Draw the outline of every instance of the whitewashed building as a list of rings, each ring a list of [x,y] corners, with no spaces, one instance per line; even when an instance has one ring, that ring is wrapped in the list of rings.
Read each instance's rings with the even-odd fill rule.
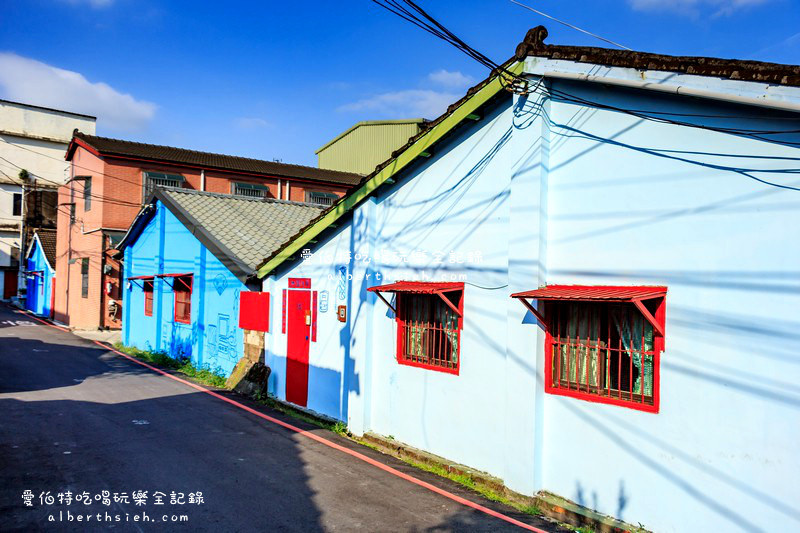
[[[54,211],[56,202],[56,188],[68,180],[68,163],[63,159],[75,128],[94,135],[96,118],[91,116],[17,102],[0,100],[0,298],[7,299],[17,295],[20,250],[26,249],[23,236],[25,222],[55,228],[55,217],[47,223],[40,222],[47,211]],[[22,170],[27,171],[31,179],[24,183],[20,176]]]

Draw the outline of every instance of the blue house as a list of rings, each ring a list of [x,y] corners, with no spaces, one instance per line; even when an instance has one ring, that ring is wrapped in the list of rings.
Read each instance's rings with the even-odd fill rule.
[[[135,219],[118,248],[124,251],[123,344],[141,349],[166,352],[173,357],[190,360],[193,364],[228,376],[243,354],[243,330],[239,327],[241,294],[260,290],[260,285],[251,279],[257,266],[270,252],[320,213],[322,208],[316,205],[268,199],[241,197],[183,189],[157,188],[152,198]]]
[[[794,245],[800,221],[800,127],[800,66],[677,56],[544,44],[545,28],[533,29],[501,73],[482,81],[364,179],[361,185],[269,254],[257,270],[274,308],[266,344],[271,390],[278,398],[345,421],[353,434],[376,433],[498,477],[511,489],[526,495],[553,493],[598,511],[656,531],[799,530],[800,367],[797,355],[800,248]]]
[[[45,317],[50,317],[52,313],[52,308],[55,280],[56,234],[56,230],[37,229],[34,235],[26,255],[26,308],[36,314]]]

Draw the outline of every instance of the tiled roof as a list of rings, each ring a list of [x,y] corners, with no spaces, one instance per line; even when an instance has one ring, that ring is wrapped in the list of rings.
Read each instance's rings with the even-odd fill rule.
[[[154,195],[187,226],[194,235],[238,277],[243,280],[250,276],[261,262],[319,214],[324,209],[317,205],[268,199],[255,199],[176,188],[158,188]]]
[[[81,141],[104,156],[143,159],[176,164],[181,164],[205,168],[301,179],[352,186],[358,184],[362,176],[357,174],[263,160],[183,149],[174,147],[149,144],[89,135],[76,131],[66,157],[70,160],[75,147],[75,140]]]
[[[56,230],[38,229],[35,234],[38,235],[45,257],[52,268],[55,268],[56,252],[56,237],[57,233]]]

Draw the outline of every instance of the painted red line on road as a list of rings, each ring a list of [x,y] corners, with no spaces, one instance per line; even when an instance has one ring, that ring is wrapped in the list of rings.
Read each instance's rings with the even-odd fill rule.
[[[98,341],[92,342],[146,368],[207,394],[284,428],[297,433],[336,450],[340,451],[407,481],[415,484],[454,501],[527,530],[539,533],[548,533],[545,531],[483,506],[409,475],[360,453],[340,445],[325,438],[265,414],[201,386],[173,375],[158,368],[143,362]]]
[[[96,344],[150,370],[214,397],[249,413],[329,447],[349,455],[395,476],[410,482],[461,504],[524,529],[538,533],[549,533],[545,531],[483,506],[393,468],[356,451],[352,450],[311,432],[260,412],[236,401],[196,384],[173,375],[163,370],[139,360],[98,341],[91,341]],[[34,316],[30,317],[58,330],[68,332],[70,331]]]

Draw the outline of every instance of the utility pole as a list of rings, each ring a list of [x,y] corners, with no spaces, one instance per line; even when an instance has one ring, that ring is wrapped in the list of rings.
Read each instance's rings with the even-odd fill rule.
[[[20,301],[24,286],[27,299],[27,278],[26,249],[26,220],[28,212],[27,205],[27,196],[30,192],[27,186],[31,178],[29,172],[22,168],[18,174],[21,184],[22,193],[21,206],[20,243],[20,247],[18,264],[17,293],[17,300]]]

